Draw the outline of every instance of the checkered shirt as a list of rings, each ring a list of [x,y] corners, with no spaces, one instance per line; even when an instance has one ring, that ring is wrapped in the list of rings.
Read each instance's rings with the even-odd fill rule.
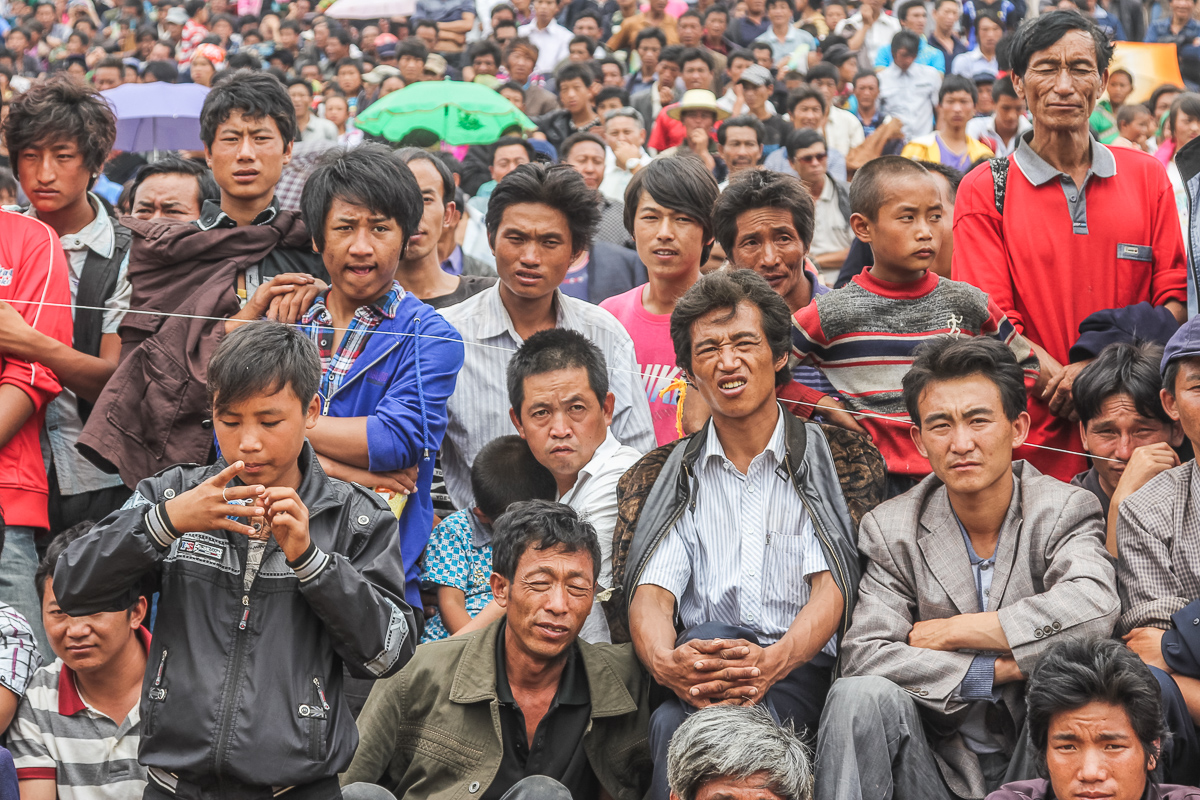
[[[334,330],[332,318],[326,306],[326,294],[319,295],[301,319],[300,326],[319,348],[322,367],[321,395],[326,401],[337,392],[357,357],[363,352],[371,334],[383,320],[395,318],[400,303],[405,293],[398,282],[393,282],[391,290],[374,304],[358,307],[350,322],[337,352],[333,352]]]

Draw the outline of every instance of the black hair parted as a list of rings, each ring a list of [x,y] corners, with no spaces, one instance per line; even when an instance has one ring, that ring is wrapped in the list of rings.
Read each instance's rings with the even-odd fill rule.
[[[601,555],[597,536],[593,526],[569,506],[561,503],[542,500],[531,500],[514,504],[493,523],[492,549],[493,557],[493,572],[510,581],[514,580],[521,556],[531,548],[540,551],[562,546],[569,552],[587,551],[593,562],[593,581],[600,575]]]
[[[609,382],[606,361],[603,354],[593,342],[578,331],[562,328],[555,328],[537,332],[529,337],[514,354],[508,364],[506,378],[510,407],[519,418],[525,397],[525,380],[530,377],[568,369],[580,368],[586,371],[590,388],[602,406],[609,391]]]
[[[1160,390],[1163,384],[1159,368],[1164,348],[1156,343],[1141,343],[1115,342],[1104,347],[1096,358],[1079,373],[1072,387],[1075,406],[1081,423],[1085,426],[1099,415],[1104,401],[1113,395],[1126,394],[1132,399],[1136,412],[1143,417],[1167,424],[1173,422],[1163,408],[1160,397]]]
[[[916,348],[911,368],[902,378],[903,396],[912,424],[921,428],[919,400],[926,388],[934,383],[981,375],[995,384],[999,392],[1004,415],[1012,423],[1027,409],[1027,398],[1024,381],[1024,372],[1010,349],[997,339],[985,336],[959,337],[945,334],[928,340]]]
[[[318,392],[322,372],[319,354],[314,343],[298,328],[270,320],[259,320],[241,326],[223,338],[215,349],[207,367],[206,382],[209,405],[216,411],[229,408],[252,397],[274,395],[289,386],[305,411]]]
[[[85,167],[89,172],[99,173],[116,139],[116,119],[106,100],[92,88],[76,81],[62,72],[34,81],[26,91],[15,95],[8,104],[9,112],[3,126],[3,138],[9,152],[15,174],[19,179],[20,151],[36,147],[44,147],[68,140],[76,145]]]
[[[780,209],[790,214],[798,237],[803,243],[806,251],[811,244],[815,226],[815,208],[813,198],[798,177],[760,167],[743,171],[733,176],[715,204],[713,211],[716,238],[731,261],[738,232],[737,218],[747,211],[764,208]]]
[[[1093,39],[1098,72],[1102,73],[1107,70],[1113,54],[1113,45],[1107,36],[1090,17],[1074,11],[1054,10],[1028,20],[1022,24],[1016,33],[1009,52],[1013,75],[1023,78],[1034,55],[1050,47],[1072,31],[1080,31],[1089,35]]]
[[[630,181],[625,191],[624,220],[626,230],[633,236],[635,222],[643,192],[656,203],[675,212],[687,215],[700,224],[705,242],[700,258],[701,265],[707,260],[712,247],[713,228],[712,209],[721,191],[711,172],[697,156],[685,149],[672,157],[655,159],[636,173]]]
[[[515,434],[494,438],[482,447],[471,465],[470,478],[476,506],[494,522],[514,503],[532,500],[556,500],[557,486],[554,476],[533,455],[526,440]]]
[[[395,220],[403,232],[403,249],[419,226],[424,204],[418,184],[410,169],[386,146],[373,143],[364,143],[352,149],[337,148],[325,154],[305,183],[301,198],[301,207],[306,226],[318,250],[324,250],[326,220],[335,198],[367,208],[373,213]]]
[[[601,199],[599,193],[588,188],[579,172],[570,166],[561,164],[550,166],[539,163],[527,163],[519,166],[501,180],[491,195],[486,216],[486,228],[489,241],[493,246],[505,213],[509,207],[521,204],[538,204],[547,206],[562,213],[566,219],[573,253],[577,254],[589,249],[600,220]]]
[[[227,69],[225,78],[206,96],[201,113],[201,138],[207,148],[211,149],[219,126],[226,122],[236,110],[249,119],[270,118],[275,124],[286,147],[295,140],[297,122],[293,105],[283,85],[274,76],[251,70],[237,70],[230,73]]]

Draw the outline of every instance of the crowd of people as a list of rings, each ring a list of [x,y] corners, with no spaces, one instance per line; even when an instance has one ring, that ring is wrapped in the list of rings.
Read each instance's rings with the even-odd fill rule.
[[[1200,25],[1195,3],[966,1],[697,0],[418,1],[410,15],[338,22],[336,7],[219,0],[7,3],[0,12],[0,479],[0,798],[62,800],[427,800],[889,800],[1182,800],[1200,795],[1200,320],[1189,243],[1200,240],[1191,203],[1200,169]],[[487,144],[460,145],[419,127],[386,139],[355,124],[376,103],[430,81],[480,83],[526,115]],[[206,86],[196,151],[122,152],[108,90],[136,81]],[[1115,40],[1174,42],[1185,86],[1162,85],[1138,105],[1131,73],[1111,67]]]

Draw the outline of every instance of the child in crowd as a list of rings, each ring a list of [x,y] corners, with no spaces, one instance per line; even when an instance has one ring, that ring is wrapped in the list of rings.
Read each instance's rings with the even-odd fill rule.
[[[926,168],[902,156],[885,156],[869,162],[857,172],[850,188],[851,227],[857,238],[871,246],[875,264],[839,291],[821,295],[796,313],[793,334],[794,352],[801,360],[821,368],[851,411],[868,412],[858,420],[885,458],[889,474],[889,496],[903,493],[931,471],[912,440],[900,380],[909,369],[912,351],[925,340],[942,335],[991,335],[1008,345],[1025,370],[1027,387],[1032,387],[1038,378],[1038,363],[1030,345],[983,292],[969,284],[942,279],[931,269],[942,245],[944,204],[938,185]],[[841,407],[840,402],[807,388],[803,401]]]
[[[129,608],[131,592],[150,578],[160,591],[153,641],[149,644],[141,702],[141,742],[135,757],[149,772],[145,799],[206,797],[214,785],[230,797],[270,797],[284,789],[297,798],[337,797],[337,774],[348,767],[359,739],[343,690],[343,665],[360,678],[382,678],[399,671],[414,651],[415,620],[404,598],[404,571],[395,516],[385,501],[369,489],[327,477],[305,436],[319,418],[321,370],[317,347],[295,327],[265,320],[250,323],[223,337],[207,366],[207,388],[214,431],[222,456],[213,466],[179,465],[140,482],[127,504],[68,547],[56,563],[52,590],[63,613],[76,616]]]
[[[422,557],[421,568],[426,582],[436,587],[437,611],[426,623],[421,643],[440,640],[455,634],[492,600],[490,581],[492,570],[491,525],[513,503],[536,499],[557,500],[557,490],[554,476],[534,458],[527,443],[518,435],[507,435],[493,440],[481,449],[471,467],[471,481],[476,507],[458,511],[448,517],[436,528]]]

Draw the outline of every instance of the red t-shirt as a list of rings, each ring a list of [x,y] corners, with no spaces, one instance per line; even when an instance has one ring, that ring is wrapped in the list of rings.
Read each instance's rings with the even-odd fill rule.
[[[600,307],[608,311],[619,320],[631,337],[653,420],[657,444],[661,446],[679,438],[676,422],[678,391],[674,390],[659,398],[659,393],[681,374],[681,370],[676,365],[675,353],[670,334],[670,314],[658,315],[647,312],[642,303],[644,284],[621,294],[609,298],[600,303]]]
[[[1079,338],[1079,324],[1094,312],[1148,301],[1155,305],[1186,300],[1186,269],[1182,236],[1172,188],[1162,164],[1149,155],[1133,149],[1114,147],[1115,173],[1110,178],[1092,174],[1086,185],[1086,233],[1075,232],[1067,195],[1058,177],[1035,186],[1022,170],[1017,155],[1010,156],[1003,218],[995,208],[993,178],[988,166],[977,167],[961,183],[955,208],[953,278],[971,283],[986,292],[1019,331],[1066,365],[1070,346]],[[1033,422],[1028,442],[1079,451],[1078,425],[1051,414],[1045,402],[1033,399],[1029,409]],[[1086,468],[1084,457],[1022,447],[1018,455],[1033,462],[1040,470],[1064,481]]]

